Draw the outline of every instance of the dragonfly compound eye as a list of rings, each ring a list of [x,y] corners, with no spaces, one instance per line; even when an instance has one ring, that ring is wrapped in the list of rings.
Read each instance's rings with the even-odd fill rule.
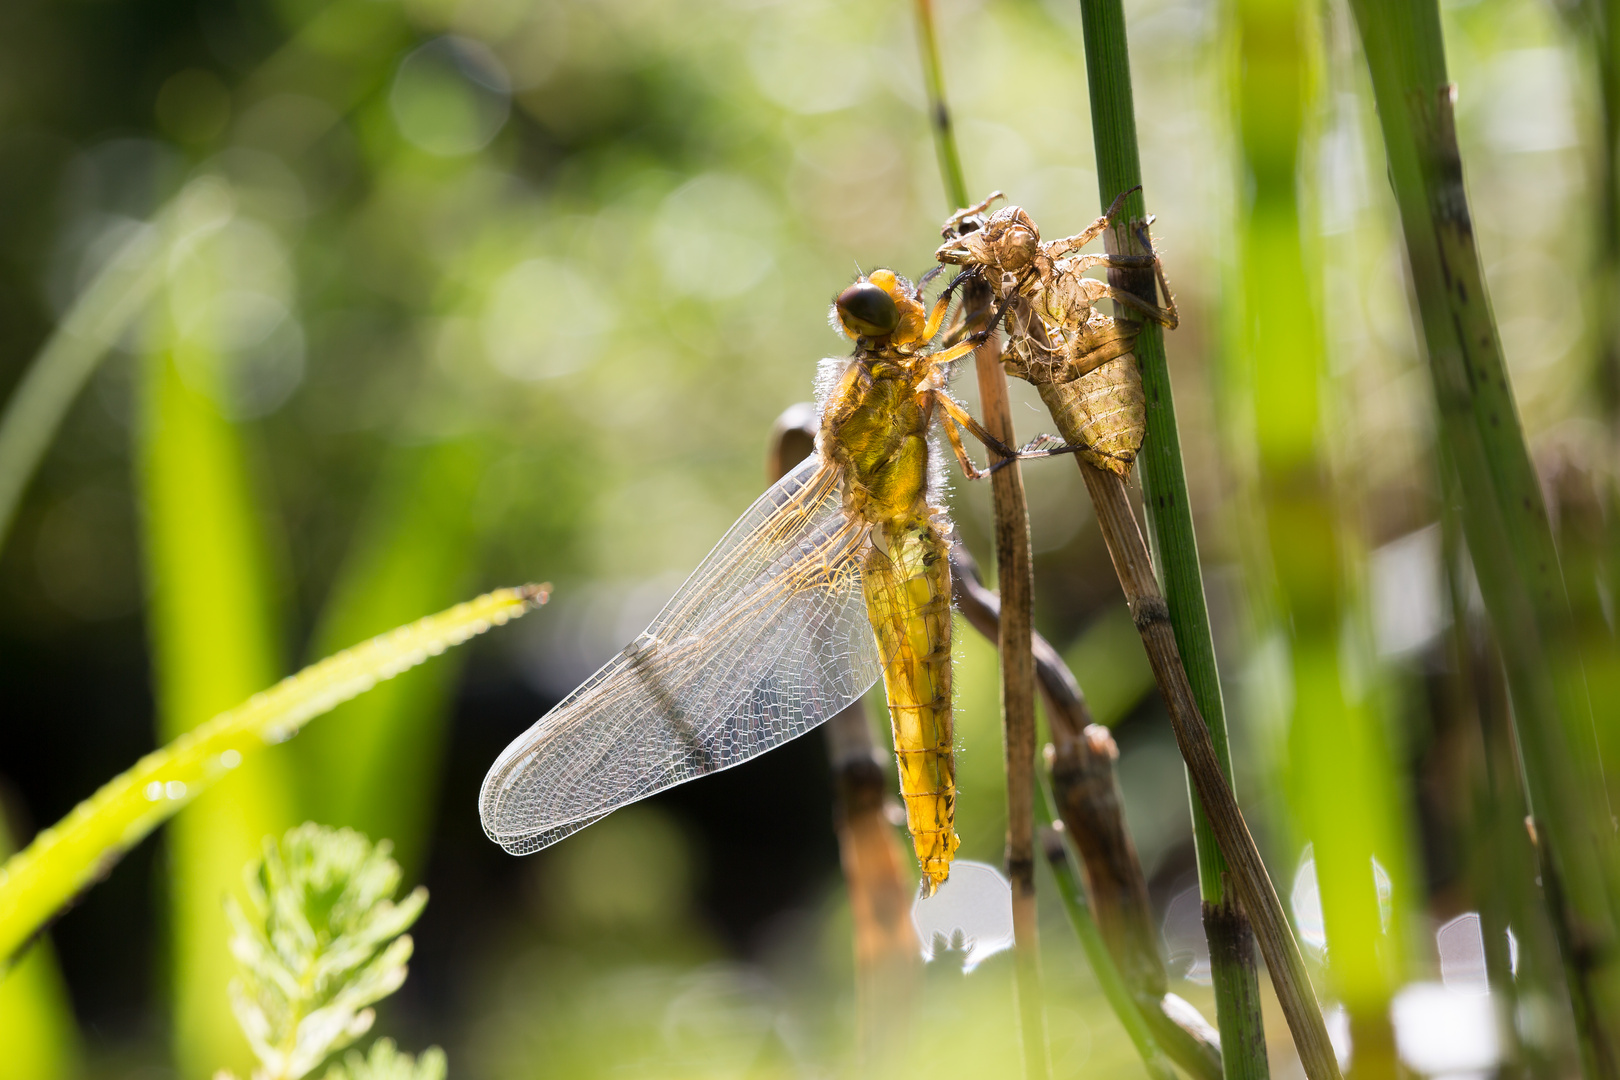
[[[860,281],[845,289],[835,301],[839,318],[845,329],[853,336],[879,337],[892,333],[899,324],[900,314],[895,301],[885,290],[870,281]]]

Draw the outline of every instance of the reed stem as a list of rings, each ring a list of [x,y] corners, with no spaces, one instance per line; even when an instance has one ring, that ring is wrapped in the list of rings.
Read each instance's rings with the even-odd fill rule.
[[[1218,905],[1204,904],[1206,933],[1215,931],[1211,943],[1212,966],[1217,961],[1216,948],[1229,950],[1220,958],[1236,969],[1254,963],[1235,909],[1225,901],[1235,898],[1247,916],[1308,1077],[1312,1080],[1338,1080],[1338,1065],[1304,963],[1278,897],[1223,771],[1208,728],[1200,715],[1190,680],[1181,660],[1167,602],[1159,590],[1152,563],[1133,515],[1122,476],[1097,469],[1082,460],[1078,462],[1097,513],[1097,518],[1170,715],[1174,733],[1197,798],[1226,867],[1222,876],[1232,895]],[[1245,1049],[1243,1065],[1252,1067],[1255,1054],[1264,1055],[1263,1028],[1244,1029],[1243,1035],[1257,1043]],[[1255,995],[1241,1003],[1258,1014],[1257,983]],[[1230,1061],[1223,1028],[1223,1061]]]
[[[992,475],[997,575],[1002,600],[998,640],[1008,800],[1007,865],[1012,891],[1018,987],[1027,1076],[1048,1076],[1044,1009],[1042,1005],[1034,873],[1035,726],[1032,633],[1033,567],[1026,499],[1019,465],[1015,462]],[[975,351],[975,360],[985,427],[1007,446],[1019,446],[1012,423],[1006,376],[1002,366],[1000,341],[993,339]]]
[[[1574,623],[1542,493],[1522,432],[1474,240],[1453,116],[1455,89],[1448,83],[1438,7],[1433,0],[1354,0],[1351,4],[1368,62],[1391,178],[1400,214],[1438,410],[1442,457],[1460,492],[1463,528],[1505,668],[1523,773],[1534,821],[1543,887],[1557,933],[1579,1034],[1584,1072],[1591,1077],[1620,1077],[1620,943],[1615,912],[1620,903],[1620,848],[1602,791],[1598,748]]]
[[[1150,320],[1135,341],[1147,408],[1147,436],[1137,459],[1150,535],[1164,579],[1162,603],[1167,606],[1172,633],[1166,635],[1181,657],[1175,666],[1199,714],[1225,791],[1230,794],[1233,780],[1224,711],[1200,569],[1161,328]],[[1223,1067],[1229,1080],[1264,1080],[1268,1075],[1258,983],[1247,921],[1263,916],[1252,904],[1240,911],[1227,891],[1226,846],[1216,842],[1209,807],[1201,797],[1193,799],[1194,834],[1222,1044]],[[1141,173],[1124,17],[1120,0],[1081,0],[1091,115],[1101,205],[1106,208],[1121,193],[1141,186]],[[1278,908],[1279,926],[1260,938],[1294,962],[1279,964],[1267,957],[1274,979],[1297,970],[1304,996],[1289,1003],[1289,1022],[1310,1077],[1336,1076],[1338,1068],[1291,936]],[[1111,284],[1147,296],[1154,292],[1151,275],[1111,270]],[[1135,240],[1124,228],[1105,234],[1110,252],[1133,252]],[[1145,218],[1144,198],[1139,190],[1127,198],[1122,222]],[[1103,479],[1082,468],[1094,497]],[[1190,777],[1200,794],[1215,778],[1192,777],[1189,759]],[[1265,892],[1276,896],[1265,878]]]

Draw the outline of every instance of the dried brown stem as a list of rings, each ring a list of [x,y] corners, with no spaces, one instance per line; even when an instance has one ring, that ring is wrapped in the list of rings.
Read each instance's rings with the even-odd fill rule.
[[[1126,824],[1115,767],[1119,752],[1108,729],[1094,723],[1076,678],[1053,646],[1037,631],[1031,637],[1036,678],[1048,711],[1053,740],[1049,755],[1053,787],[1063,825],[1079,853],[1090,906],[1112,956],[1155,1037],[1167,1054],[1198,1080],[1217,1080],[1222,1074],[1218,1036],[1193,1007],[1166,992],[1167,976],[1143,870]],[[952,582],[957,608],[969,624],[994,643],[999,641],[1000,598],[982,584],[971,554],[958,543],[952,549]]]
[[[1032,606],[1033,574],[1027,506],[1019,465],[1015,461],[992,475],[997,573],[1002,595],[998,642],[1008,802],[1007,864],[1012,890],[1018,994],[1027,1077],[1049,1076],[1039,960],[1034,879],[1035,716]],[[974,352],[984,426],[1006,446],[1017,446],[999,340],[994,337]],[[990,290],[981,281],[974,281],[963,296],[970,325],[991,307]]]
[[[1177,647],[1166,604],[1155,577],[1149,554],[1130,506],[1123,477],[1078,462],[1119,579],[1171,718],[1173,729],[1191,781],[1226,860],[1228,881],[1249,919],[1302,1060],[1311,1064],[1308,1076],[1338,1078],[1337,1061],[1297,945],[1280,902],[1219,763],[1209,731],[1200,714]]]

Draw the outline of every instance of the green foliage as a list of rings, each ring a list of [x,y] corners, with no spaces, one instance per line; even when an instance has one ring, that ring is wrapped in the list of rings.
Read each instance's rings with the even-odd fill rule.
[[[1366,666],[1367,642],[1354,613],[1366,603],[1354,570],[1362,558],[1356,531],[1345,527],[1344,478],[1327,456],[1338,406],[1325,394],[1328,354],[1320,305],[1322,265],[1307,252],[1301,221],[1316,193],[1316,176],[1299,170],[1299,152],[1317,107],[1313,74],[1324,64],[1315,10],[1308,5],[1243,0],[1235,6],[1234,113],[1240,164],[1251,185],[1240,207],[1233,292],[1246,332],[1229,352],[1233,378],[1252,394],[1254,466],[1246,481],[1254,491],[1256,542],[1245,546],[1255,618],[1286,653],[1292,689],[1283,787],[1292,803],[1289,824],[1299,834],[1291,853],[1311,843],[1327,934],[1337,945],[1324,984],[1346,1007],[1363,1064],[1382,1057],[1381,1068],[1395,1068],[1389,999],[1408,971],[1401,933],[1386,934],[1373,867],[1387,872],[1402,903],[1408,898],[1407,862],[1398,786],[1403,767],[1391,752],[1380,697],[1355,687],[1354,665]],[[1343,813],[1345,788],[1361,792],[1358,813]]]
[[[387,840],[374,845],[360,833],[307,823],[289,831],[280,843],[266,839],[263,859],[247,871],[248,906],[229,897],[226,908],[233,931],[229,944],[240,970],[230,987],[231,1006],[260,1064],[254,1080],[299,1080],[371,1028],[376,1016],[370,1006],[403,985],[414,942],[406,931],[427,904],[426,889],[419,887],[395,903],[402,876]],[[346,1062],[352,1077],[443,1077],[443,1058],[425,1054],[419,1070],[389,1046],[362,1062],[356,1054]]]
[[[142,665],[104,685],[107,658],[152,649],[164,732],[178,734],[281,676],[294,648],[315,657],[443,605],[476,581],[557,577],[571,605],[519,658],[489,654],[474,674],[566,693],[586,652],[617,647],[621,619],[681,578],[759,490],[759,436],[783,405],[807,396],[817,357],[838,349],[822,313],[855,259],[916,272],[930,264],[941,206],[910,4],[473,0],[295,0],[209,7],[205,30],[178,0],[95,7],[22,0],[0,50],[6,319],[0,321],[1,618],[23,733],[55,742],[0,764],[35,820],[92,790],[46,789],[73,745],[146,720]],[[1397,886],[1390,926],[1368,902],[1364,840],[1388,825],[1425,856],[1432,917],[1479,906],[1513,1040],[1557,1059],[1575,1040],[1539,1016],[1566,1009],[1556,950],[1538,947],[1519,912],[1541,902],[1505,698],[1481,691],[1501,721],[1495,786],[1471,806],[1473,716],[1438,694],[1445,653],[1421,634],[1400,653],[1347,648],[1366,592],[1380,608],[1388,545],[1458,504],[1434,479],[1435,411],[1406,299],[1444,276],[1405,268],[1371,83],[1344,5],[1322,6],[1314,40],[1288,31],[1249,44],[1319,52],[1326,91],[1310,97],[1239,38],[1244,11],[1290,20],[1311,5],[1128,0],[1130,73],[1102,68],[1095,98],[1133,85],[1147,204],[1186,320],[1147,373],[1157,403],[1175,375],[1186,484],[1165,482],[1169,444],[1149,445],[1142,467],[1172,605],[1197,602],[1190,521],[1196,515],[1243,795],[1265,814],[1278,883],[1292,876],[1285,840],[1336,828],[1361,924],[1345,927],[1330,835],[1314,845],[1327,937],[1322,986],[1408,950],[1400,980],[1438,978],[1427,917],[1401,921],[1401,867],[1375,847]],[[608,870],[616,817],[515,873],[550,906],[493,924],[457,952],[455,979],[485,995],[462,1030],[480,1076],[715,1075],[755,1060],[758,1033],[793,1030],[799,1071],[837,1072],[848,1011],[848,918],[832,900],[792,925],[791,957],[762,993],[764,962],[713,968],[726,954],[687,910],[686,888],[739,903],[772,886],[779,864],[697,844],[660,847],[661,882]],[[116,926],[181,982],[192,969],[166,946],[195,940],[214,967],[172,1042],[177,1076],[253,1060],[225,1010],[230,969],[219,899],[263,837],[305,817],[392,838],[407,880],[428,850],[431,816],[469,797],[437,785],[454,660],[389,685],[276,752],[297,761],[290,800],[243,776],[266,743],[377,676],[355,668],[281,686],[142,759],[0,871],[0,957],[31,937],[126,849],[226,778],[167,840],[154,890],[178,901],[174,923]],[[1590,394],[1600,344],[1614,364],[1614,277],[1587,274],[1591,246],[1612,248],[1615,89],[1613,34],[1558,23],[1609,1],[1474,0],[1441,10],[1476,233],[1507,361],[1486,389],[1511,388],[1533,458],[1580,423],[1597,437],[1572,463],[1611,483],[1620,396]],[[970,196],[1001,188],[1053,237],[1076,231],[1099,210],[1091,175],[1118,163],[1091,138],[1081,21],[1117,4],[934,4]],[[1148,669],[1069,467],[1027,468],[1042,630],[1068,650],[1099,719],[1124,720],[1122,773],[1142,858],[1162,883],[1176,880],[1189,827],[1164,739],[1139,737],[1155,718]],[[1553,657],[1514,661],[1518,698],[1539,666],[1587,674],[1603,749],[1620,748],[1611,603],[1620,519],[1605,495],[1586,567],[1571,558],[1575,504],[1566,492],[1547,505],[1582,639],[1543,638],[1536,612],[1501,620],[1507,647]],[[17,1059],[22,1026],[80,1051],[87,1075],[127,1075],[115,1054],[166,1064],[164,1005],[126,990],[114,1004],[142,1022],[72,1030],[73,1012],[37,946],[0,982],[0,1046]],[[993,649],[959,629],[956,670],[963,853],[1000,859],[1005,825]],[[1053,904],[1046,970],[1057,1073],[1108,1075],[1136,1068],[1079,951]],[[1008,970],[992,963],[963,983],[971,1002],[923,1013],[951,1033],[939,1075],[1000,1075],[1009,1053]],[[83,944],[109,905],[90,903],[62,923],[63,955],[85,1021],[104,1020]],[[1254,764],[1299,720],[1311,723],[1310,805],[1282,798],[1282,770]],[[1242,152],[1297,212],[1244,237]],[[1263,383],[1221,396],[1221,341],[1269,344]],[[1268,533],[1253,482],[1266,466],[1273,508],[1332,509],[1337,552],[1279,514]],[[989,486],[954,483],[953,513],[970,546],[986,550]],[[1565,846],[1545,811],[1574,785],[1547,769],[1534,804],[1543,851]],[[1474,545],[1488,607],[1499,613],[1508,547]],[[1319,321],[1297,349],[1280,285],[1310,293]],[[1212,653],[1182,644],[1212,722],[1218,705]],[[1434,842],[1378,808],[1419,793]],[[1271,275],[1247,312],[1221,287],[1247,269]],[[1234,59],[1251,77],[1242,117],[1288,124],[1234,131]],[[131,424],[130,401],[144,374],[152,413],[177,426]],[[1467,837],[1484,868],[1468,882],[1446,858]],[[1333,486],[1292,486],[1297,462],[1325,462]],[[806,978],[806,934],[824,944],[826,979]],[[1518,721],[1564,712],[1555,684]],[[1291,616],[1243,610],[1285,588]],[[62,707],[29,708],[71,671]],[[1387,749],[1368,737],[1380,712],[1392,722]],[[1048,425],[1015,405],[1022,435]],[[1490,922],[1497,896],[1520,906]]]
[[[447,1072],[447,1062],[443,1051],[436,1047],[431,1048],[414,1060],[410,1054],[399,1053],[391,1039],[383,1038],[373,1043],[367,1056],[351,1049],[345,1056],[342,1063],[331,1065],[322,1080],[444,1080]]]

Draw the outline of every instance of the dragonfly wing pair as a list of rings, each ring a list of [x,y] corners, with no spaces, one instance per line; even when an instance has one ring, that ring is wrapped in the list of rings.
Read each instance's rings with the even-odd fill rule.
[[[814,454],[765,493],[743,514],[644,633],[508,747],[492,767],[481,790],[480,809],[485,831],[511,853],[523,854],[548,846],[631,802],[692,779],[742,763],[815,727],[864,695],[882,671],[861,587],[860,563],[868,529],[843,511],[840,470]]]

